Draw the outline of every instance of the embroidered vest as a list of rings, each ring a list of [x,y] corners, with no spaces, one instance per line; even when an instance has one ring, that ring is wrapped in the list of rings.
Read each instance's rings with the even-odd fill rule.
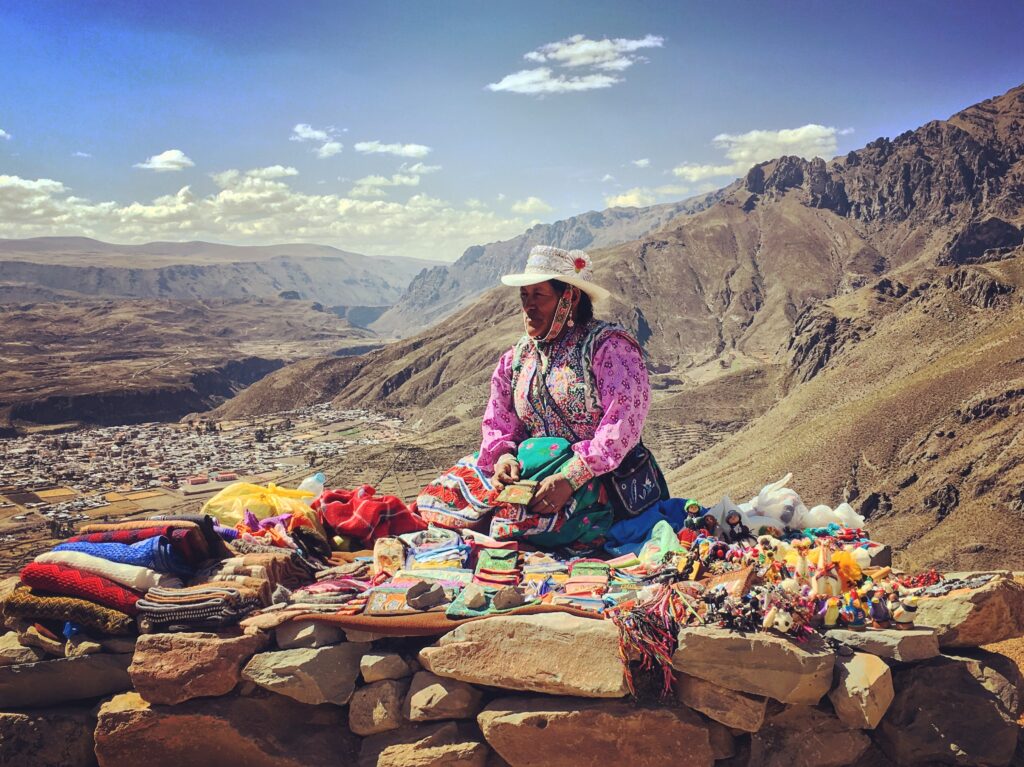
[[[516,413],[529,430],[531,437],[561,437],[572,441],[573,437],[565,422],[565,418],[579,439],[592,439],[604,413],[593,369],[593,356],[603,342],[613,335],[619,335],[640,348],[635,339],[622,326],[593,319],[586,326],[573,328],[562,338],[550,343],[538,342],[524,334],[514,348],[511,372],[511,385]],[[557,409],[550,405],[551,399],[558,405]]]

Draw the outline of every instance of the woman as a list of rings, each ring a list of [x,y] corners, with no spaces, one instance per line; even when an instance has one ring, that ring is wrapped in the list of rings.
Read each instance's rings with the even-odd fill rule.
[[[607,299],[609,292],[593,282],[590,258],[586,253],[539,245],[531,250],[524,273],[502,276],[503,284],[519,287],[526,334],[501,357],[492,377],[490,399],[483,419],[481,449],[423,491],[416,504],[425,520],[449,527],[479,527],[488,512],[494,511],[489,532],[498,539],[523,539],[543,547],[596,542],[614,521],[608,483],[601,479],[617,468],[638,445],[650,402],[650,389],[642,352],[636,340],[622,327],[593,319],[593,303]],[[505,503],[496,500],[504,488],[525,478],[539,482],[529,504]],[[661,479],[655,494],[668,496]]]

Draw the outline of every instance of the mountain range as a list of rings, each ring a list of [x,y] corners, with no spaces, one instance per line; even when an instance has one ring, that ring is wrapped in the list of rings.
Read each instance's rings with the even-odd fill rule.
[[[831,161],[782,157],[756,166],[699,210],[674,216],[657,229],[621,244],[592,248],[597,278],[618,296],[602,315],[628,325],[644,346],[656,395],[645,436],[665,466],[673,492],[714,501],[725,492],[740,500],[792,470],[794,486],[810,504],[852,501],[881,539],[897,545],[900,564],[972,568],[1019,563],[1024,535],[1024,452],[1016,442],[1024,400],[1021,293],[1024,280],[1024,91],[1023,86],[892,138],[881,138]],[[298,405],[310,396],[297,383],[314,380],[320,393],[340,404],[392,409],[413,420],[425,445],[446,447],[453,460],[475,444],[490,370],[522,330],[514,292],[496,287],[433,327],[359,358],[305,360],[271,374],[222,406],[218,413],[227,417]],[[475,270],[500,274],[508,265],[496,255]]]

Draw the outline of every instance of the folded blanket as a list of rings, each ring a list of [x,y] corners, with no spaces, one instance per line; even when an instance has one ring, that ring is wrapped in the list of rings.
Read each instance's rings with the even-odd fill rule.
[[[130,590],[104,577],[84,572],[64,565],[33,562],[25,566],[20,573],[22,583],[44,592],[83,599],[134,616],[136,612],[136,604],[142,594]]]
[[[230,555],[230,551],[223,540],[215,530],[216,521],[208,514],[193,514],[183,513],[181,514],[164,514],[151,517],[152,521],[175,523],[192,523],[198,527],[206,541],[211,557],[216,558],[222,558]]]
[[[214,563],[205,568],[199,575],[205,579],[215,578],[218,573],[231,574],[242,574],[265,578],[272,588],[281,585],[291,589],[297,588],[314,580],[314,574],[312,570],[297,552],[279,549],[273,552],[248,554],[236,556]]]
[[[122,612],[104,607],[93,602],[72,597],[43,595],[27,586],[17,586],[0,604],[0,608],[6,616],[33,622],[41,621],[70,622],[81,626],[89,632],[108,635],[125,635],[134,633],[136,627],[135,622],[130,616]]]
[[[260,607],[263,601],[243,584],[212,584],[176,589],[153,588],[149,591],[144,599],[139,600],[139,624],[142,630],[148,632],[171,631],[190,631],[199,628],[216,628],[233,624]]]
[[[35,561],[39,563],[60,564],[103,577],[132,590],[144,592],[150,588],[159,586],[170,587],[180,587],[184,584],[177,576],[160,573],[150,569],[133,565],[117,563],[77,551],[51,551],[36,557]]]
[[[325,491],[312,504],[312,508],[317,511],[322,522],[335,533],[356,538],[364,545],[371,545],[378,538],[423,530],[427,529],[427,524],[400,499],[394,496],[378,496],[373,486],[363,485],[353,490],[342,489]]]
[[[113,529],[76,535],[65,540],[64,543],[110,543],[131,544],[151,538],[163,536],[170,541],[172,547],[187,564],[196,565],[210,558],[209,549],[200,529],[193,523],[184,522],[170,523],[154,523],[144,527],[125,528],[115,524]],[[88,528],[99,527],[101,525],[89,525]]]
[[[74,542],[58,544],[53,551],[76,551],[118,563],[144,567],[162,573],[174,573],[188,578],[194,572],[173,549],[167,538],[163,537],[146,538],[134,544]]]

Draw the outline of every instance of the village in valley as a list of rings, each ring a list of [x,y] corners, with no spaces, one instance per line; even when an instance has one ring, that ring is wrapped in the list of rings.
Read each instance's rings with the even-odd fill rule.
[[[362,410],[338,410],[326,403],[242,421],[215,421],[199,417],[180,423],[150,423],[37,434],[0,440],[0,545],[4,553],[0,560],[4,572],[16,572],[22,560],[49,539],[69,536],[84,520],[100,521],[169,512],[197,512],[204,501],[236,480],[296,486],[304,476],[338,460],[353,447],[395,442],[402,431],[401,420]]]

